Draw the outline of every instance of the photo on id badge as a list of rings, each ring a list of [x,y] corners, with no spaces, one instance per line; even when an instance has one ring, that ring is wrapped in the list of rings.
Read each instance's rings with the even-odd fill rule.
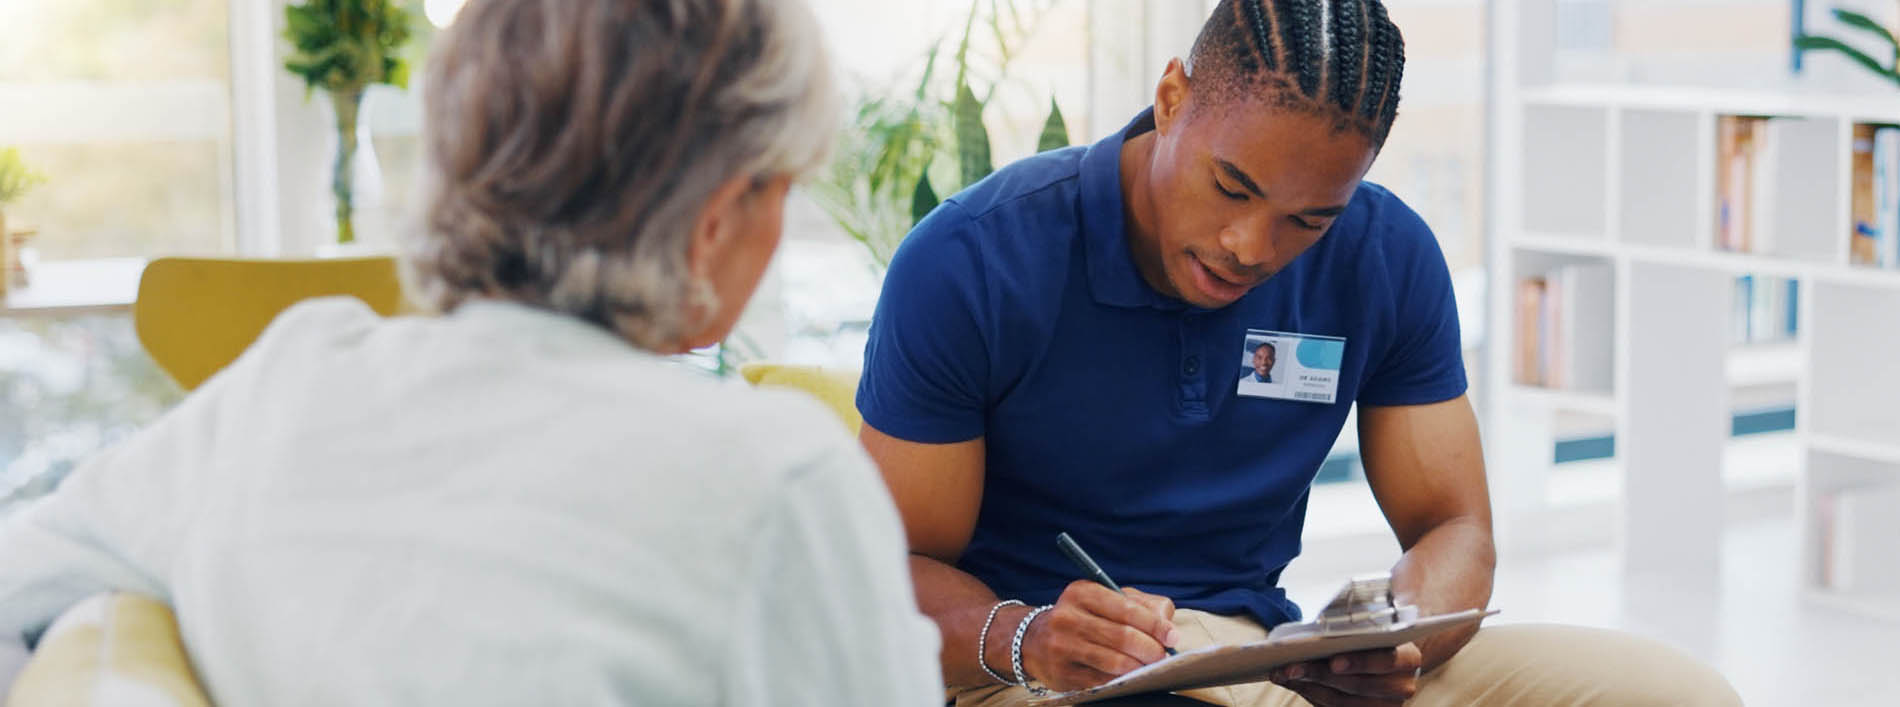
[[[1336,399],[1339,372],[1346,341],[1340,338],[1258,330],[1248,330],[1244,338],[1236,393],[1240,396],[1332,404]]]

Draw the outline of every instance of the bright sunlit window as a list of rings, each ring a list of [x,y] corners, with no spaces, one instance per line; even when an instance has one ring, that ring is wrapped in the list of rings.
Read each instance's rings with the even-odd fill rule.
[[[180,0],[158,3],[117,0],[10,0],[0,4],[0,125],[0,145],[18,145],[26,162],[45,174],[47,181],[8,211],[11,222],[40,230],[34,245],[47,260],[112,256],[227,252],[233,243],[228,17],[227,0]]]

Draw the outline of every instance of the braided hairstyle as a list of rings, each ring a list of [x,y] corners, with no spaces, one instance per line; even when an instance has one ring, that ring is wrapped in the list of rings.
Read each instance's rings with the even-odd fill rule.
[[[1375,148],[1382,146],[1396,117],[1405,60],[1404,41],[1381,0],[1221,0],[1195,42],[1190,58],[1190,81],[1197,95],[1207,95],[1215,105],[1242,98],[1266,101],[1270,105],[1335,118],[1335,131],[1356,131],[1371,140]]]

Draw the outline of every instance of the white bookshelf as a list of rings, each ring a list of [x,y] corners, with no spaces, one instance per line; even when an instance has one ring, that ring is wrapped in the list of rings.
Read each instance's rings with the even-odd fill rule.
[[[1734,387],[1759,386],[1792,384],[1798,382],[1805,367],[1805,353],[1797,341],[1749,344],[1732,347],[1725,362],[1728,383]]]
[[[1568,390],[1513,384],[1511,394],[1518,402],[1537,409],[1538,414],[1554,411],[1565,411],[1609,417],[1617,416],[1619,409],[1619,402],[1613,392],[1605,391]]]
[[[1744,388],[1791,389],[1798,413],[1795,446],[1797,516],[1803,537],[1803,592],[1817,602],[1900,621],[1900,492],[1900,271],[1849,265],[1851,139],[1856,123],[1900,124],[1900,94],[1870,97],[1643,87],[1551,85],[1551,61],[1532,49],[1548,45],[1551,0],[1498,4],[1493,26],[1522,29],[1494,43],[1490,216],[1492,224],[1487,367],[1487,442],[1507,552],[1511,523],[1534,523],[1547,504],[1554,413],[1581,412],[1613,419],[1617,438],[1618,536],[1626,572],[1670,574],[1711,584],[1717,582],[1726,493],[1725,466],[1735,464],[1731,403]],[[1614,271],[1614,318],[1584,340],[1605,347],[1614,360],[1614,383],[1609,390],[1553,390],[1519,384],[1515,378],[1518,281],[1573,263],[1607,263]],[[1776,197],[1756,252],[1727,252],[1717,247],[1717,126],[1723,116],[1769,117],[1778,147],[1767,191]],[[1799,336],[1792,342],[1735,346],[1729,330],[1736,275],[1790,278],[1799,283]],[[1854,587],[1834,587],[1835,565],[1857,563]],[[1850,522],[1834,517],[1837,498],[1857,498]]]

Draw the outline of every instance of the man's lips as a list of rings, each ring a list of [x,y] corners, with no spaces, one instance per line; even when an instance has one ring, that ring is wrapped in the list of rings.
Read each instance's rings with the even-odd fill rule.
[[[1224,269],[1210,264],[1198,256],[1194,256],[1196,261],[1203,267],[1217,280],[1224,284],[1236,287],[1250,288],[1264,282],[1266,276],[1238,276],[1227,273]]]

